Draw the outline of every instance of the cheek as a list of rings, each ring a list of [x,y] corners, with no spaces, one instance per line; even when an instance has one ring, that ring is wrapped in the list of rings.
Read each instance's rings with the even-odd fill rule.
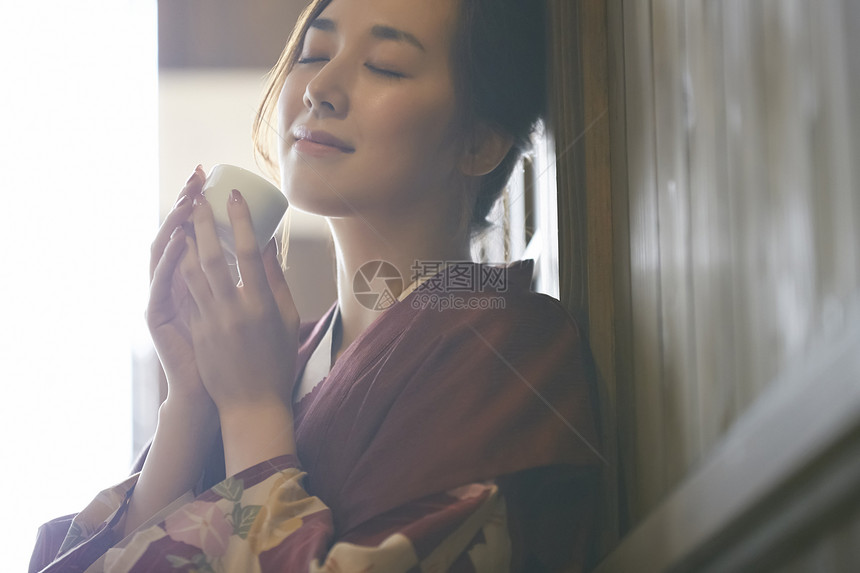
[[[421,153],[433,156],[439,151],[450,148],[454,137],[453,121],[455,108],[453,98],[445,91],[435,93],[432,86],[427,89],[416,89],[406,93],[376,98],[372,102],[368,119],[374,123],[368,127],[367,134],[373,133],[374,147],[380,149],[385,148],[398,154]]]
[[[295,72],[288,75],[282,88],[277,104],[280,133],[285,136],[289,130],[293,120],[301,112],[304,107],[303,99],[305,90],[306,82],[303,83]]]

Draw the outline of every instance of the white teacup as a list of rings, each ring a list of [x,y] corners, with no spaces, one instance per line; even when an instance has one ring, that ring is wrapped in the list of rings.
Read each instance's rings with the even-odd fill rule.
[[[227,257],[231,262],[236,260],[234,236],[227,210],[228,199],[232,189],[238,189],[249,208],[258,247],[261,251],[273,236],[288,207],[288,201],[281,191],[269,181],[252,172],[237,166],[226,164],[216,164],[211,169],[202,190],[213,211],[217,234]]]

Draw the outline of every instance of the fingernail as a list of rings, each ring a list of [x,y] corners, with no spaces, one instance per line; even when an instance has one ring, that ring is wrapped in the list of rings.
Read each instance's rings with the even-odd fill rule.
[[[176,209],[180,207],[187,202],[188,196],[186,195],[182,195],[176,202],[173,207],[173,209]]]
[[[237,189],[232,189],[229,198],[230,202],[234,204],[238,204],[242,201],[242,197],[240,193]]]
[[[194,169],[192,173],[187,180],[186,185],[190,184],[195,177],[198,177],[205,180],[205,172],[203,172],[201,164],[198,164]]]

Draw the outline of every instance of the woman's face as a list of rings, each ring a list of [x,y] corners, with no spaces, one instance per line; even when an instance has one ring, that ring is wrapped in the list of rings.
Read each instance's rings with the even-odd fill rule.
[[[458,171],[458,136],[451,56],[457,13],[457,0],[333,0],[309,29],[294,67],[287,77],[279,98],[279,153],[282,182],[290,203],[301,209],[327,216],[342,217],[375,211],[388,214],[440,201],[454,200],[452,181]]]

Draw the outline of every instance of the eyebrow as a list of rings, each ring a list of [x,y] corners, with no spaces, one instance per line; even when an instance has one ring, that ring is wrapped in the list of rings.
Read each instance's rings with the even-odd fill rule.
[[[380,25],[376,25],[371,28],[371,35],[375,38],[383,40],[389,40],[409,43],[423,52],[427,52],[422,43],[411,33],[388,26]],[[332,32],[336,31],[336,25],[333,20],[326,18],[318,18],[310,23],[310,28],[326,32]]]
[[[426,51],[421,42],[413,35],[407,32],[387,26],[378,25],[371,28],[371,35],[376,38],[386,40],[390,40],[406,42],[416,47],[422,51]]]

